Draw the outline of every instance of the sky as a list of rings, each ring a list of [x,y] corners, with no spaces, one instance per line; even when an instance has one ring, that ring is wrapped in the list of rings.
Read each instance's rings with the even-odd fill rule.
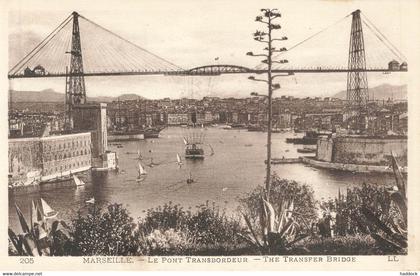
[[[313,1],[308,0],[296,1],[203,1],[199,0],[165,1],[160,0],[154,1],[26,1],[13,1],[9,7],[9,68],[23,57],[55,28],[62,21],[74,11],[155,54],[185,69],[212,64],[227,64],[240,65],[252,68],[259,64],[259,60],[245,55],[249,50],[258,53],[263,46],[253,40],[252,33],[263,26],[254,21],[261,8],[278,8],[282,15],[278,22],[283,27],[276,35],[289,37],[287,42],[278,46],[290,47],[328,26],[332,26],[315,39],[291,51],[288,58],[290,66],[298,67],[317,64],[324,66],[339,66],[347,63],[348,45],[351,17],[341,20],[358,8],[402,53],[406,53],[409,46],[410,32],[405,28],[404,1],[329,1],[325,0]],[[211,77],[126,76],[110,77],[89,77],[85,79],[88,96],[116,96],[126,93],[135,93],[150,99],[188,97],[200,98],[204,96],[237,97],[248,97],[252,91],[263,93],[267,90],[264,84],[250,81],[247,74],[236,74]],[[346,89],[346,73],[337,74],[297,74],[293,76],[278,78],[282,88],[275,92],[275,96],[290,95],[297,97],[318,96],[331,96],[338,92]],[[16,90],[36,91],[50,89],[64,93],[65,80],[61,78],[53,79],[17,79],[9,81],[9,88]],[[402,73],[385,74],[379,73],[368,73],[368,80],[371,87],[385,83],[399,85],[407,83],[407,77]],[[366,48],[367,61],[380,61],[393,57],[380,55],[382,46],[365,29],[366,42],[373,38]],[[89,44],[89,37],[84,37],[81,29],[82,43]]]

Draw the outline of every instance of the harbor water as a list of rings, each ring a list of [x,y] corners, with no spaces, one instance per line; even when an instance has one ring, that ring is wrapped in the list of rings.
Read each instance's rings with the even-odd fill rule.
[[[237,207],[237,199],[249,192],[259,185],[263,185],[265,176],[266,142],[266,133],[234,129],[224,129],[217,127],[194,129],[170,127],[161,132],[160,138],[137,141],[120,142],[120,146],[110,144],[109,149],[117,152],[120,170],[107,172],[85,172],[78,177],[86,182],[86,186],[42,187],[35,193],[11,196],[9,202],[9,224],[12,229],[20,231],[19,223],[14,206],[16,202],[28,220],[31,200],[42,198],[54,209],[59,212],[58,219],[69,220],[76,216],[78,211],[85,214],[89,208],[87,201],[93,197],[98,207],[104,207],[110,203],[122,203],[134,218],[141,217],[145,210],[170,202],[181,204],[185,208],[194,207],[207,201],[214,202],[221,207],[231,211]],[[371,173],[363,174],[318,169],[302,164],[281,164],[272,166],[272,170],[282,178],[293,180],[310,185],[313,189],[318,200],[336,197],[339,189],[344,190],[348,187],[360,185],[364,182],[379,185],[393,184],[393,175]],[[273,133],[272,141],[274,158],[295,158],[304,154],[298,153],[296,149],[304,147],[300,145],[287,144],[284,139],[296,136],[293,132]],[[202,135],[204,138],[205,160],[184,160],[184,147],[183,136]],[[137,181],[139,161],[148,173],[141,182]],[[182,167],[177,164],[177,153],[182,157]],[[190,184],[186,181],[190,173],[195,181]],[[138,161],[138,151],[143,159]]]

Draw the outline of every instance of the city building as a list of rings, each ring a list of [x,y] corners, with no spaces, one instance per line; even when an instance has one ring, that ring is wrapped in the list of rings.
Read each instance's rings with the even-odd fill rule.
[[[185,113],[178,114],[170,113],[167,116],[167,124],[170,125],[176,125],[187,124],[190,122],[189,118],[189,114]]]

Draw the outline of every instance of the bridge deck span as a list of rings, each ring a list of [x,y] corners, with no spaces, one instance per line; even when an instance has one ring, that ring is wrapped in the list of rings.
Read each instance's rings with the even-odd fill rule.
[[[8,75],[8,79],[31,78],[53,78],[71,76],[80,76],[82,75],[87,77],[92,76],[119,76],[142,75],[160,75],[183,76],[216,76],[224,74],[262,74],[267,72],[267,70],[247,69],[245,70],[219,71],[215,70],[211,71],[196,71],[192,70],[176,71],[139,71],[117,72],[84,72],[83,74],[57,73],[38,74],[28,75],[23,74],[15,75]],[[375,68],[371,69],[273,69],[272,73],[283,73],[291,75],[298,73],[336,73],[359,72],[381,72],[385,73],[400,72],[407,72],[407,69],[397,70],[391,70],[387,68]]]

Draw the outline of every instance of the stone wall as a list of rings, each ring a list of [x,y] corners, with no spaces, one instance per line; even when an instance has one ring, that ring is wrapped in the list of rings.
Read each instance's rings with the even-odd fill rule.
[[[42,169],[42,161],[41,146],[39,138],[22,138],[20,139],[9,139],[8,148],[9,146],[8,155],[8,162],[9,182],[21,182],[22,185],[26,185],[30,184],[33,180],[39,179]]]
[[[332,162],[341,163],[357,164],[378,165],[389,165],[390,161],[391,151],[404,167],[407,163],[407,138],[388,138],[358,137],[346,136],[344,137],[337,137],[333,138]]]
[[[22,185],[29,185],[41,179],[45,180],[78,171],[89,169],[91,165],[91,134],[88,132],[74,134],[43,137],[9,139],[8,144],[9,149],[8,154],[9,184]]]
[[[40,139],[42,146],[42,154],[43,158],[42,167],[42,174],[44,178],[49,178],[45,176],[59,176],[62,174],[78,171],[80,168],[89,167],[91,166],[91,137],[90,133],[79,133],[77,134],[63,135],[44,137]]]
[[[327,162],[331,162],[333,160],[332,159],[333,139],[326,137],[320,137],[317,142],[317,146],[316,159],[319,160]]]

